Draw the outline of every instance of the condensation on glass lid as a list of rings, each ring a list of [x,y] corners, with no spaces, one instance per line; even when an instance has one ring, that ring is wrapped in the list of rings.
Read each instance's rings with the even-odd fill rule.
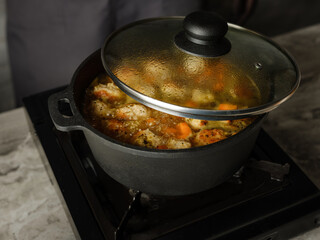
[[[145,56],[140,56],[138,60],[129,58],[124,60],[121,64],[110,69],[116,77],[131,88],[149,97],[168,103],[180,106],[199,109],[222,110],[230,110],[243,109],[257,106],[261,104],[261,95],[259,90],[254,81],[243,71],[221,58],[207,59],[189,55],[181,52],[180,57],[173,60],[156,57]]]

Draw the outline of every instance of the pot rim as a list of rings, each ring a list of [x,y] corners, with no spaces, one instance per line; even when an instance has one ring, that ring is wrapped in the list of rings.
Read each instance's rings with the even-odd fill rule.
[[[170,154],[181,154],[193,152],[200,152],[205,151],[214,147],[222,147],[229,144],[231,139],[241,138],[243,134],[254,129],[258,122],[262,121],[267,115],[266,113],[257,116],[257,118],[248,126],[236,134],[218,142],[210,144],[203,146],[194,147],[186,149],[158,149],[146,148],[126,143],[120,141],[110,137],[96,129],[87,122],[84,117],[82,111],[75,102],[74,95],[74,90],[76,82],[81,71],[94,57],[96,57],[100,50],[100,48],[86,58],[78,67],[75,72],[73,76],[70,84],[65,91],[67,91],[69,96],[70,105],[71,109],[75,116],[79,129],[91,132],[101,138],[108,141],[112,146],[118,148],[122,148],[122,150],[131,151],[129,152],[135,151],[135,153],[143,153],[147,152],[152,154],[156,154],[159,158],[159,154],[167,156]],[[95,77],[94,75],[92,79]],[[80,99],[83,100],[83,98]]]

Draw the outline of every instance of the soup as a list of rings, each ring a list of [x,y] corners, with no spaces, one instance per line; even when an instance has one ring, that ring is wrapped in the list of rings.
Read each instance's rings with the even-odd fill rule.
[[[119,89],[106,74],[101,74],[95,78],[86,91],[83,109],[83,114],[86,120],[95,128],[110,137],[125,143],[148,148],[159,149],[183,149],[207,145],[223,140],[236,134],[253,122],[254,118],[249,118],[236,120],[218,121],[210,121],[186,118],[170,115],[147,107],[131,98]],[[237,105],[226,102],[216,103],[216,109],[223,110],[229,110],[238,109]],[[208,97],[200,95],[204,92],[199,92],[197,98],[192,98],[192,104],[200,104]],[[148,92],[148,89],[143,90]]]

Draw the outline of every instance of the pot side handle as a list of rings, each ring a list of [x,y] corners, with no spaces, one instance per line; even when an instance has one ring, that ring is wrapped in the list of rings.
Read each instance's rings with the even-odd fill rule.
[[[48,107],[50,116],[56,128],[61,131],[67,132],[75,130],[83,130],[84,127],[79,119],[79,113],[73,109],[75,108],[74,102],[72,102],[72,97],[71,99],[70,94],[69,87],[65,89],[52,95],[48,98]]]

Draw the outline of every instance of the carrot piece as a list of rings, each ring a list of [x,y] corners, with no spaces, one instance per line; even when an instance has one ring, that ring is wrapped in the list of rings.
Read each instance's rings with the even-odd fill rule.
[[[179,139],[185,139],[191,136],[192,135],[192,131],[188,124],[185,122],[180,122],[182,123],[178,123],[177,126],[178,134],[175,136]]]
[[[157,149],[167,149],[169,148],[165,145],[161,145],[157,146]]]
[[[237,109],[237,105],[232,104],[228,103],[221,103],[218,108],[218,110],[233,110]]]
[[[177,129],[176,128],[168,127],[164,129],[161,131],[165,134],[172,135],[176,135],[177,133]]]
[[[186,102],[185,105],[186,107],[190,107],[193,108],[198,107],[198,104],[195,102],[191,100],[190,100]]]
[[[100,91],[95,91],[93,92],[95,96],[100,98],[104,97],[108,97],[108,96],[107,92],[103,90],[98,90]]]
[[[175,128],[169,127],[166,128],[161,131],[165,134],[171,135],[179,139],[185,139],[191,136],[192,135],[192,131],[188,124],[185,122],[181,122],[176,125]]]
[[[222,81],[218,81],[214,83],[213,86],[213,90],[217,92],[220,91],[222,91],[224,87],[224,83]]]
[[[149,126],[155,125],[156,121],[156,119],[154,118],[148,118],[146,121]]]

